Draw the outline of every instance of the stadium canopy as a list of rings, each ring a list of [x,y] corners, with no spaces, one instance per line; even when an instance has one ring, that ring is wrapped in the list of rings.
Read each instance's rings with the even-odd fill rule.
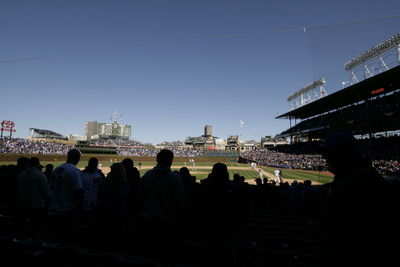
[[[32,137],[47,138],[58,138],[62,139],[65,138],[64,136],[60,134],[50,130],[41,129],[33,128],[28,129],[31,131],[32,135]]]
[[[376,96],[388,93],[400,88],[400,65],[391,69],[364,80],[334,93],[291,111],[276,117],[276,119],[286,118],[287,119],[305,119],[350,105],[370,98]]]

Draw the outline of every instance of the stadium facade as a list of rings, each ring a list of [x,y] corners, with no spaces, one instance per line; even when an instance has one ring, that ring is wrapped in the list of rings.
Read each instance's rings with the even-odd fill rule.
[[[89,122],[85,122],[84,135],[86,138],[86,140],[97,139],[111,139],[115,138],[124,139],[129,139],[131,135],[131,131],[132,127],[129,125],[120,124],[116,121],[109,123],[100,123],[96,121],[91,121]]]
[[[204,135],[203,135],[199,137],[186,137],[188,138],[184,141],[185,145],[190,146],[196,148],[208,148],[215,149],[216,145],[216,140],[218,137],[213,136],[212,133],[212,126],[210,125],[205,125],[204,128]]]

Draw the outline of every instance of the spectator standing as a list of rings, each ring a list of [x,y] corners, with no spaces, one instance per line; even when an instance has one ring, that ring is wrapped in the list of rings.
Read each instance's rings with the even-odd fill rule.
[[[77,149],[70,149],[67,154],[67,162],[54,169],[49,185],[49,193],[48,212],[50,229],[53,234],[54,241],[64,243],[69,243],[73,242],[75,231],[75,226],[77,225],[83,202],[83,190],[81,172],[76,166],[80,162],[81,152]]]
[[[129,158],[124,158],[121,163],[122,165],[125,169],[127,180],[129,184],[130,189],[129,193],[128,206],[128,218],[129,216],[131,222],[130,225],[132,225],[137,216],[139,212],[140,206],[140,198],[139,194],[140,190],[140,173],[136,167],[134,167],[134,162],[133,160]]]
[[[150,239],[148,244],[150,249],[162,254],[163,255],[168,255],[174,251],[171,245],[177,236],[185,206],[185,195],[183,182],[178,172],[172,172],[171,167],[174,156],[173,152],[164,148],[157,155],[157,165],[152,169],[146,172],[142,179],[143,189],[143,217],[145,225],[145,229]],[[157,243],[157,247],[153,246]]]
[[[157,153],[157,164],[153,169],[146,172],[142,179],[143,184],[144,210],[144,217],[146,221],[165,226],[176,227],[181,218],[181,216],[184,206],[184,188],[182,180],[179,174],[171,171],[171,167],[174,156],[172,151],[165,149]]]
[[[93,216],[97,208],[98,203],[98,199],[97,197],[100,184],[105,178],[104,174],[98,168],[98,159],[94,157],[89,159],[88,164],[82,172],[82,176],[83,196],[84,197],[83,204],[83,211],[85,215],[89,217]]]
[[[44,173],[46,177],[48,182],[50,181],[52,173],[54,169],[54,165],[52,164],[46,164]]]
[[[232,264],[230,261],[232,258],[232,246],[236,236],[237,218],[237,210],[234,206],[234,197],[233,186],[229,179],[229,173],[226,164],[222,163],[217,163],[213,165],[212,171],[207,178],[203,180],[202,187],[202,220],[201,224],[203,232],[203,238],[202,242],[205,248],[205,266],[226,266]]]
[[[106,179],[101,182],[98,193],[98,210],[99,218],[98,222],[99,230],[99,235],[103,235],[104,245],[109,246],[111,243],[114,246],[119,246],[124,231],[126,226],[125,224],[127,217],[127,212],[129,193],[129,186],[125,170],[122,164],[118,163],[113,163],[111,166],[111,170]]]
[[[334,132],[327,137],[321,148],[322,154],[326,160],[329,170],[335,175],[332,183],[330,184],[323,212],[327,247],[329,252],[328,261],[333,266],[365,266],[369,265],[390,266],[395,255],[393,241],[398,242],[398,232],[395,217],[397,210],[392,206],[396,203],[393,193],[386,180],[373,168],[371,163],[363,158],[359,150],[354,136],[349,132]]]
[[[39,159],[36,157],[31,157],[28,161],[28,167],[19,174],[17,186],[17,204],[16,206],[17,216],[20,220],[22,229],[31,229],[26,233],[20,233],[28,236],[30,238],[38,238],[47,214],[46,209],[45,210],[48,197],[48,184],[46,176],[40,171],[43,166],[40,163]]]

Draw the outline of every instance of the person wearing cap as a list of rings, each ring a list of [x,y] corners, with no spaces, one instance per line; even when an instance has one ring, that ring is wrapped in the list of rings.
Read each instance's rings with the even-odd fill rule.
[[[38,238],[46,216],[46,204],[48,197],[48,192],[47,177],[40,171],[43,167],[40,163],[39,158],[35,157],[29,158],[27,163],[28,165],[26,169],[19,174],[17,184],[17,199],[16,204],[17,217],[20,218],[21,225],[19,226],[32,230],[29,232],[20,234],[26,234],[31,238]]]
[[[366,160],[361,153],[356,140],[351,132],[334,132],[326,137],[320,149],[330,172],[334,174],[333,182],[329,186],[323,209],[323,220],[326,237],[325,241],[328,251],[328,262],[333,266],[364,266],[375,261],[383,261],[390,256],[388,244],[394,226],[389,224],[395,212],[390,208],[391,196],[391,191],[387,182],[372,165],[370,161]]]

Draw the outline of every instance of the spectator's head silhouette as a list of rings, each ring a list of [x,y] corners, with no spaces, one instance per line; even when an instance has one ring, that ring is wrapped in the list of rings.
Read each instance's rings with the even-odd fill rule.
[[[21,169],[19,170],[25,169],[28,165],[29,158],[24,156],[20,157],[19,157],[17,161],[17,169]]]
[[[111,170],[107,177],[113,183],[119,184],[124,183],[128,183],[127,176],[126,178],[126,173],[125,169],[121,163],[113,163],[110,168]]]
[[[89,159],[87,169],[93,172],[97,170],[98,164],[98,159],[94,157],[93,157]]]
[[[189,169],[186,167],[182,167],[181,169],[180,167],[179,173],[183,179],[184,176],[186,178],[187,177],[191,178],[191,175]]]
[[[336,175],[341,173],[347,169],[356,166],[360,165],[362,162],[362,158],[355,138],[351,132],[343,131],[338,132],[334,132],[328,135],[323,143],[320,147],[320,150],[327,163],[329,171]]]
[[[44,166],[40,164],[40,162],[39,158],[35,157],[30,157],[28,161],[28,166],[30,167],[34,167],[38,169],[38,170],[42,170]]]
[[[54,169],[54,165],[52,164],[46,164],[44,173],[45,173],[46,176],[48,180],[51,178],[52,173]]]
[[[124,158],[121,163],[125,168],[126,169],[133,169],[134,167],[134,161],[132,159],[128,158]]]
[[[236,172],[233,176],[233,181],[238,182],[240,181],[240,175],[237,173]]]
[[[217,180],[222,182],[224,181],[228,181],[229,179],[229,173],[227,167],[227,165],[223,163],[216,163],[213,165],[212,172],[212,176]]]
[[[81,153],[78,149],[72,148],[74,149],[69,150],[67,154],[67,163],[70,163],[74,165],[78,164],[80,160],[81,154]]]
[[[174,156],[173,152],[167,149],[162,149],[157,155],[157,163],[160,165],[171,166],[173,161]]]
[[[47,173],[51,173],[53,171],[54,167],[54,165],[52,164],[46,164],[45,169],[45,170]]]

